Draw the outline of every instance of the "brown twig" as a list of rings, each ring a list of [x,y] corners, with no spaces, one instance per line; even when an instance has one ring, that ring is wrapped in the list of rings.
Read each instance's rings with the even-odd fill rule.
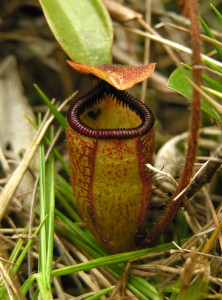
[[[186,197],[190,198],[197,192],[205,185],[210,182],[211,182],[212,178],[215,173],[220,167],[222,163],[222,143],[215,151],[209,159],[199,170],[192,179],[192,180],[181,193],[177,194],[177,195],[174,199],[174,201],[176,201],[181,197]]]

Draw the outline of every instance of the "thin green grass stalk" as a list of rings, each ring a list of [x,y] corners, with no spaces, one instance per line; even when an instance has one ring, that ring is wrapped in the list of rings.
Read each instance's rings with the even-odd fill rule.
[[[213,4],[210,4],[212,9],[213,9],[214,13],[216,14],[218,18],[222,25],[222,15],[221,14],[216,8]]]
[[[22,252],[18,258],[13,269],[14,274],[16,274],[18,271],[28,252],[28,251],[32,245],[35,239],[41,230],[45,223],[46,219],[47,218],[44,218],[36,230],[33,235],[33,238],[30,239],[24,248]]]
[[[65,161],[62,156],[58,151],[58,150],[54,148],[53,150],[55,157],[56,160],[60,162],[61,165],[66,173],[66,174],[70,176],[70,170],[68,165]],[[47,145],[49,146],[51,145],[47,142]],[[47,141],[47,139],[45,140]]]
[[[55,159],[59,161],[61,165],[67,174],[68,175],[70,175],[70,170],[68,165],[65,161],[62,156],[56,148],[53,148],[52,150],[54,153]],[[33,127],[37,130],[39,129],[39,126],[36,124],[35,123],[31,118],[28,117],[30,116],[26,116],[26,119],[31,123]],[[51,143],[50,139],[46,136],[44,136],[43,139],[44,143],[49,147],[51,144]]]
[[[56,119],[63,129],[64,130],[66,130],[66,127],[67,123],[65,118],[64,117],[51,102],[50,100],[43,91],[39,88],[37,84],[34,84],[34,86],[41,97],[42,99],[46,104],[54,115]]]
[[[39,274],[34,274],[30,276],[23,285],[21,291],[22,289],[22,294],[25,295],[29,290],[31,286],[36,279],[36,276]],[[98,253],[91,249],[90,246],[84,245],[84,243],[80,240],[79,239],[79,243],[77,243],[80,247],[82,249],[88,253],[92,253],[93,255],[98,257]],[[60,230],[62,235],[65,237],[66,237],[68,233],[69,237],[70,239],[71,237],[71,241],[73,240],[74,245],[75,244],[77,240],[73,235],[71,236],[70,236],[70,232],[65,231],[65,230],[61,230],[61,229],[59,230],[58,225],[55,224],[55,227],[56,231],[60,231]],[[117,279],[121,277],[118,274],[111,270],[109,270],[111,274],[117,278]],[[121,268],[121,274],[123,270],[123,268]],[[115,269],[117,269],[116,267]]]
[[[202,61],[209,67],[213,70],[219,72],[217,73],[222,73],[222,68],[221,68],[218,66],[217,66],[211,62],[207,60]]]
[[[127,286],[133,294],[137,296],[138,299],[143,300],[163,300],[163,298],[151,298],[146,295],[143,294],[139,289],[138,287],[137,289],[137,286],[129,284],[127,284]]]
[[[39,288],[37,288],[34,293],[32,297],[32,300],[38,300],[39,298],[39,292],[40,294]]]
[[[22,247],[24,243],[24,240],[23,239],[19,239],[16,244],[12,251],[11,255],[10,256],[10,261],[11,263],[15,263],[16,259],[17,260],[20,253]]]
[[[53,300],[53,297],[51,293],[51,290],[49,290],[46,284],[45,277],[43,274],[44,273],[38,273],[37,275],[36,273],[36,278],[38,285],[39,290],[41,295],[41,299],[44,300]]]
[[[53,259],[54,234],[54,221],[55,199],[55,193],[54,188],[55,184],[54,159],[54,155],[52,151],[51,153],[48,160],[47,167],[46,188],[46,196],[45,201],[46,213],[48,217],[46,221],[47,243],[47,248],[46,269],[46,276],[49,290],[51,286],[51,275]],[[50,136],[51,141],[53,141],[54,135],[53,129],[51,129],[51,138]]]
[[[82,229],[71,220],[64,215],[59,211],[55,208],[55,215],[56,217],[58,213],[59,214],[61,218],[58,218],[63,222],[55,222],[54,227],[55,225],[55,230],[65,237],[71,242],[77,245],[82,249],[89,254],[94,257],[99,257],[102,255],[107,255],[107,251],[106,253],[101,246],[97,243],[92,235],[88,230],[84,230]],[[91,241],[93,241],[90,243],[86,242],[88,243],[82,242],[86,240]],[[97,250],[93,250],[91,246],[94,245],[96,249]],[[72,224],[70,228],[70,230],[68,230],[68,228],[70,224]],[[90,246],[86,245],[89,244]],[[38,217],[38,212],[37,215]]]
[[[67,175],[70,175],[70,170],[68,164],[67,164],[62,156],[56,148],[53,148],[52,150],[54,154],[56,160],[60,162],[60,163]],[[43,139],[43,140],[48,147],[52,144],[51,143],[50,138],[49,140],[47,136],[46,135]]]
[[[45,159],[45,145],[43,141],[40,146],[39,155],[40,166],[39,169],[40,176],[39,183],[39,188],[40,192],[39,196],[40,206],[40,221],[46,217],[46,221],[40,233],[40,242],[39,265],[39,272],[36,278],[38,282],[40,292],[42,299],[52,299],[51,282],[51,274],[53,259],[53,251],[54,229],[54,220],[55,198],[54,185],[55,187],[54,164],[54,155],[52,151],[46,164]],[[51,129],[50,141],[53,141],[54,133]]]
[[[130,281],[130,285],[131,283],[132,287],[135,287],[135,285],[142,294],[150,298],[151,299],[162,300],[163,298],[162,294],[158,292],[156,288],[151,284],[147,281],[141,277],[137,276],[133,276]]]
[[[135,259],[136,258],[140,259],[139,258],[152,253],[157,253],[175,248],[175,247],[173,243],[169,243],[151,248],[128,252],[118,254],[110,255],[107,256],[94,259],[87,262],[79,263],[81,264],[66,267],[59,269],[53,270],[52,272],[52,276],[62,276],[70,274],[74,272],[83,271],[85,271],[93,268],[97,268],[104,267],[108,265],[114,265],[127,262],[129,260]]]
[[[56,209],[55,212],[58,217],[69,227],[70,227],[73,232],[74,232],[89,244],[93,249],[100,253],[100,255],[107,255],[107,252],[103,250],[103,248],[97,243],[92,235],[87,233],[85,230],[83,230],[80,228],[68,218],[66,216]]]
[[[140,290],[141,286],[137,287],[137,285],[132,285],[128,283],[127,286],[127,288],[129,288],[131,292],[139,298],[139,299],[144,300],[163,300],[163,297],[160,295],[154,295],[151,297],[148,296],[146,292],[144,295],[143,291]],[[149,294],[151,294],[150,292]]]
[[[104,256],[96,259],[70,267],[66,267],[62,269],[64,271],[58,270],[52,270],[53,276],[58,276],[67,275],[73,272],[77,272],[81,270],[85,271],[92,268],[106,267],[107,269],[115,278],[120,279],[120,277],[123,273],[124,269],[124,263],[133,258],[138,257],[138,258],[146,254],[160,252],[164,251],[168,249],[174,248],[174,244],[165,244],[167,245],[160,246],[150,249],[145,249],[132,252],[123,253],[105,257]],[[127,286],[133,293],[140,295],[140,299],[159,299],[157,300],[163,299],[161,294],[157,291],[153,285],[151,285],[141,278],[134,278],[134,276],[131,276],[131,279]],[[82,246],[81,248],[85,250]]]
[[[24,295],[25,296],[28,292],[31,287],[36,280],[36,278],[37,274],[32,274],[24,283],[21,288],[21,292],[23,296]],[[37,289],[38,291],[38,288]]]
[[[45,147],[44,142],[41,142],[39,149],[39,192],[40,212],[40,222],[42,222],[42,220],[46,218],[46,213],[45,204],[46,198],[45,196],[46,192],[45,177],[46,179],[45,160]],[[47,248],[46,225],[45,222],[40,232],[40,238],[39,242],[40,246],[39,253],[39,266],[38,271],[42,273],[45,278],[45,282],[46,280],[46,264],[47,252],[46,253]]]
[[[75,199],[73,193],[72,187],[71,187],[70,183],[67,182],[61,175],[57,174],[56,175],[56,180],[57,190],[61,192],[64,197],[68,200],[75,210],[76,208],[76,204]]]
[[[82,220],[70,204],[66,199],[56,187],[55,192],[56,199],[60,202],[60,203],[66,211],[67,213],[73,221],[77,222],[82,223]]]
[[[95,251],[91,246],[92,245],[88,245],[84,242],[83,242],[81,237],[79,238],[75,235],[77,234],[72,234],[71,232],[66,229],[55,223],[55,227],[57,232],[60,232],[62,236],[67,238],[69,241],[75,245],[76,245],[85,252],[89,254],[90,256],[94,258],[98,258],[103,257],[108,255],[107,253],[103,254],[99,253],[99,251]],[[117,279],[120,279],[120,277],[123,272],[125,266],[124,264],[114,265],[110,267],[107,267],[108,272],[114,277]]]
[[[210,88],[206,87],[202,87],[204,91],[208,93],[214,95],[212,96],[216,96],[218,100],[222,100],[222,93]]]
[[[18,258],[18,257],[20,254],[21,249],[24,243],[24,241],[21,237],[17,242],[13,249],[11,254],[10,257],[10,262],[15,263]],[[26,234],[28,231],[28,227],[27,225],[24,229],[23,234]]]
[[[74,221],[78,223],[83,223],[82,219],[80,217],[76,211],[76,206],[75,199],[73,193],[72,187],[71,186],[63,177],[58,174],[56,174],[56,189],[55,191],[57,199],[62,205],[65,209],[70,217],[72,218],[71,222]],[[84,237],[88,237],[93,240],[93,245],[95,241],[95,240],[91,233],[87,230],[83,230],[85,231],[83,233]],[[102,247],[99,247],[98,251],[101,252]],[[59,212],[60,217],[65,216]],[[70,219],[66,217],[68,221]],[[67,222],[63,220],[65,224]],[[98,244],[98,242],[96,246],[97,248]]]
[[[211,38],[212,39],[217,40],[211,30],[206,23],[202,18],[200,18],[201,24],[207,36]],[[214,47],[216,50],[219,56],[222,57],[222,50],[219,46],[215,45],[214,46]]]
[[[87,300],[97,300],[101,299],[101,297],[109,293],[114,287],[115,286],[112,286],[107,288],[102,290],[101,290],[92,296],[85,298]]]
[[[88,245],[84,242],[83,243],[82,239],[77,236],[76,236],[75,232],[74,234],[70,231],[60,225],[59,226],[56,222],[55,224],[55,227],[56,231],[60,233],[63,237],[67,238],[70,242],[77,246],[93,257],[97,257],[95,258],[101,257],[99,253],[93,249],[92,248],[92,247]]]
[[[99,253],[99,251],[95,251],[92,247],[84,242],[83,241],[81,237],[80,238],[75,235],[77,234],[73,234],[68,230],[55,223],[55,225],[56,231],[60,232],[62,236],[67,238],[69,241],[75,245],[76,245],[85,252],[89,254],[91,257],[96,258],[97,258],[109,255],[107,254],[109,253]],[[109,272],[116,278],[119,279],[120,277],[120,275],[119,274],[123,272],[124,264],[121,265],[123,266],[117,265],[119,266],[112,266],[112,269],[109,268]]]
[[[209,84],[210,87],[220,92],[222,92],[222,84],[221,84],[217,81],[202,73],[201,77],[202,79],[205,83]],[[191,67],[186,64],[182,63],[182,64],[186,69],[191,70],[192,70],[192,67]]]
[[[45,222],[45,220],[43,220],[43,221],[36,230],[33,235],[33,239],[32,237],[25,246],[24,248],[17,259],[14,263],[15,263],[11,271],[12,276],[15,276],[18,272],[21,266],[27,255],[27,254],[35,239],[39,233],[42,227]],[[5,286],[2,286],[0,290],[0,299],[3,299],[4,295],[5,297],[6,290]],[[20,242],[19,244],[18,242],[19,246],[17,247],[20,247]],[[17,253],[17,250],[16,251]]]

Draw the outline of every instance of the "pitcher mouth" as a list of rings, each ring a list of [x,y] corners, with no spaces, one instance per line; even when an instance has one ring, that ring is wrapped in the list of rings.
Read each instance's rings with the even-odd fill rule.
[[[154,122],[154,117],[152,112],[146,105],[136,98],[125,91],[120,91],[116,89],[104,81],[100,80],[96,87],[89,92],[85,95],[81,97],[75,102],[71,106],[68,111],[67,118],[68,122],[72,129],[80,134],[91,138],[108,139],[129,139],[134,138],[145,135],[147,133],[152,129]],[[130,128],[95,128],[91,127],[84,123],[81,119],[81,115],[88,109],[93,107],[99,103],[106,100],[107,97],[128,108],[139,116],[141,125]],[[97,110],[97,112],[91,112],[91,117],[96,118],[98,113],[99,115],[101,110]]]

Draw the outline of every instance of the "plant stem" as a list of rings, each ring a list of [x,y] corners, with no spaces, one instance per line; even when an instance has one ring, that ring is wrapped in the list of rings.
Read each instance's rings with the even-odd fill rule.
[[[180,176],[177,190],[173,196],[173,198],[179,194],[188,184],[191,178],[195,161],[198,144],[198,133],[200,126],[201,121],[200,94],[199,90],[193,88],[193,92],[191,108],[190,124],[188,144],[185,162],[182,170]],[[191,39],[193,52],[192,56],[193,74],[193,81],[196,86],[200,87],[201,81],[201,68],[197,66],[201,66],[201,57],[200,34],[199,21],[198,4],[197,0],[189,0],[189,11],[191,23],[192,41]],[[162,217],[150,233],[146,239],[145,243],[153,244],[157,239],[165,230],[170,224],[175,217],[185,197],[184,196],[177,198],[177,201],[171,201],[167,207]]]

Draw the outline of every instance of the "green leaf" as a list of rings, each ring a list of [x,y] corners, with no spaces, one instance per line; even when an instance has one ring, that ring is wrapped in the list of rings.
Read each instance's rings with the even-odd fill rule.
[[[112,24],[108,13],[105,7],[100,0],[93,0],[89,1],[85,0],[80,1],[78,0],[39,0],[48,23],[54,35],[61,46],[71,59],[80,63],[85,63],[93,65],[97,65],[111,63],[112,59],[111,55],[111,51],[113,36]]]
[[[191,72],[188,70],[183,69],[179,68],[174,71],[171,75],[166,85],[166,87],[167,87],[181,94],[190,100],[192,99],[193,87],[190,81],[192,78]],[[222,124],[222,117],[220,112],[210,103],[203,97],[201,99],[201,106],[202,110],[208,114],[217,121]]]

